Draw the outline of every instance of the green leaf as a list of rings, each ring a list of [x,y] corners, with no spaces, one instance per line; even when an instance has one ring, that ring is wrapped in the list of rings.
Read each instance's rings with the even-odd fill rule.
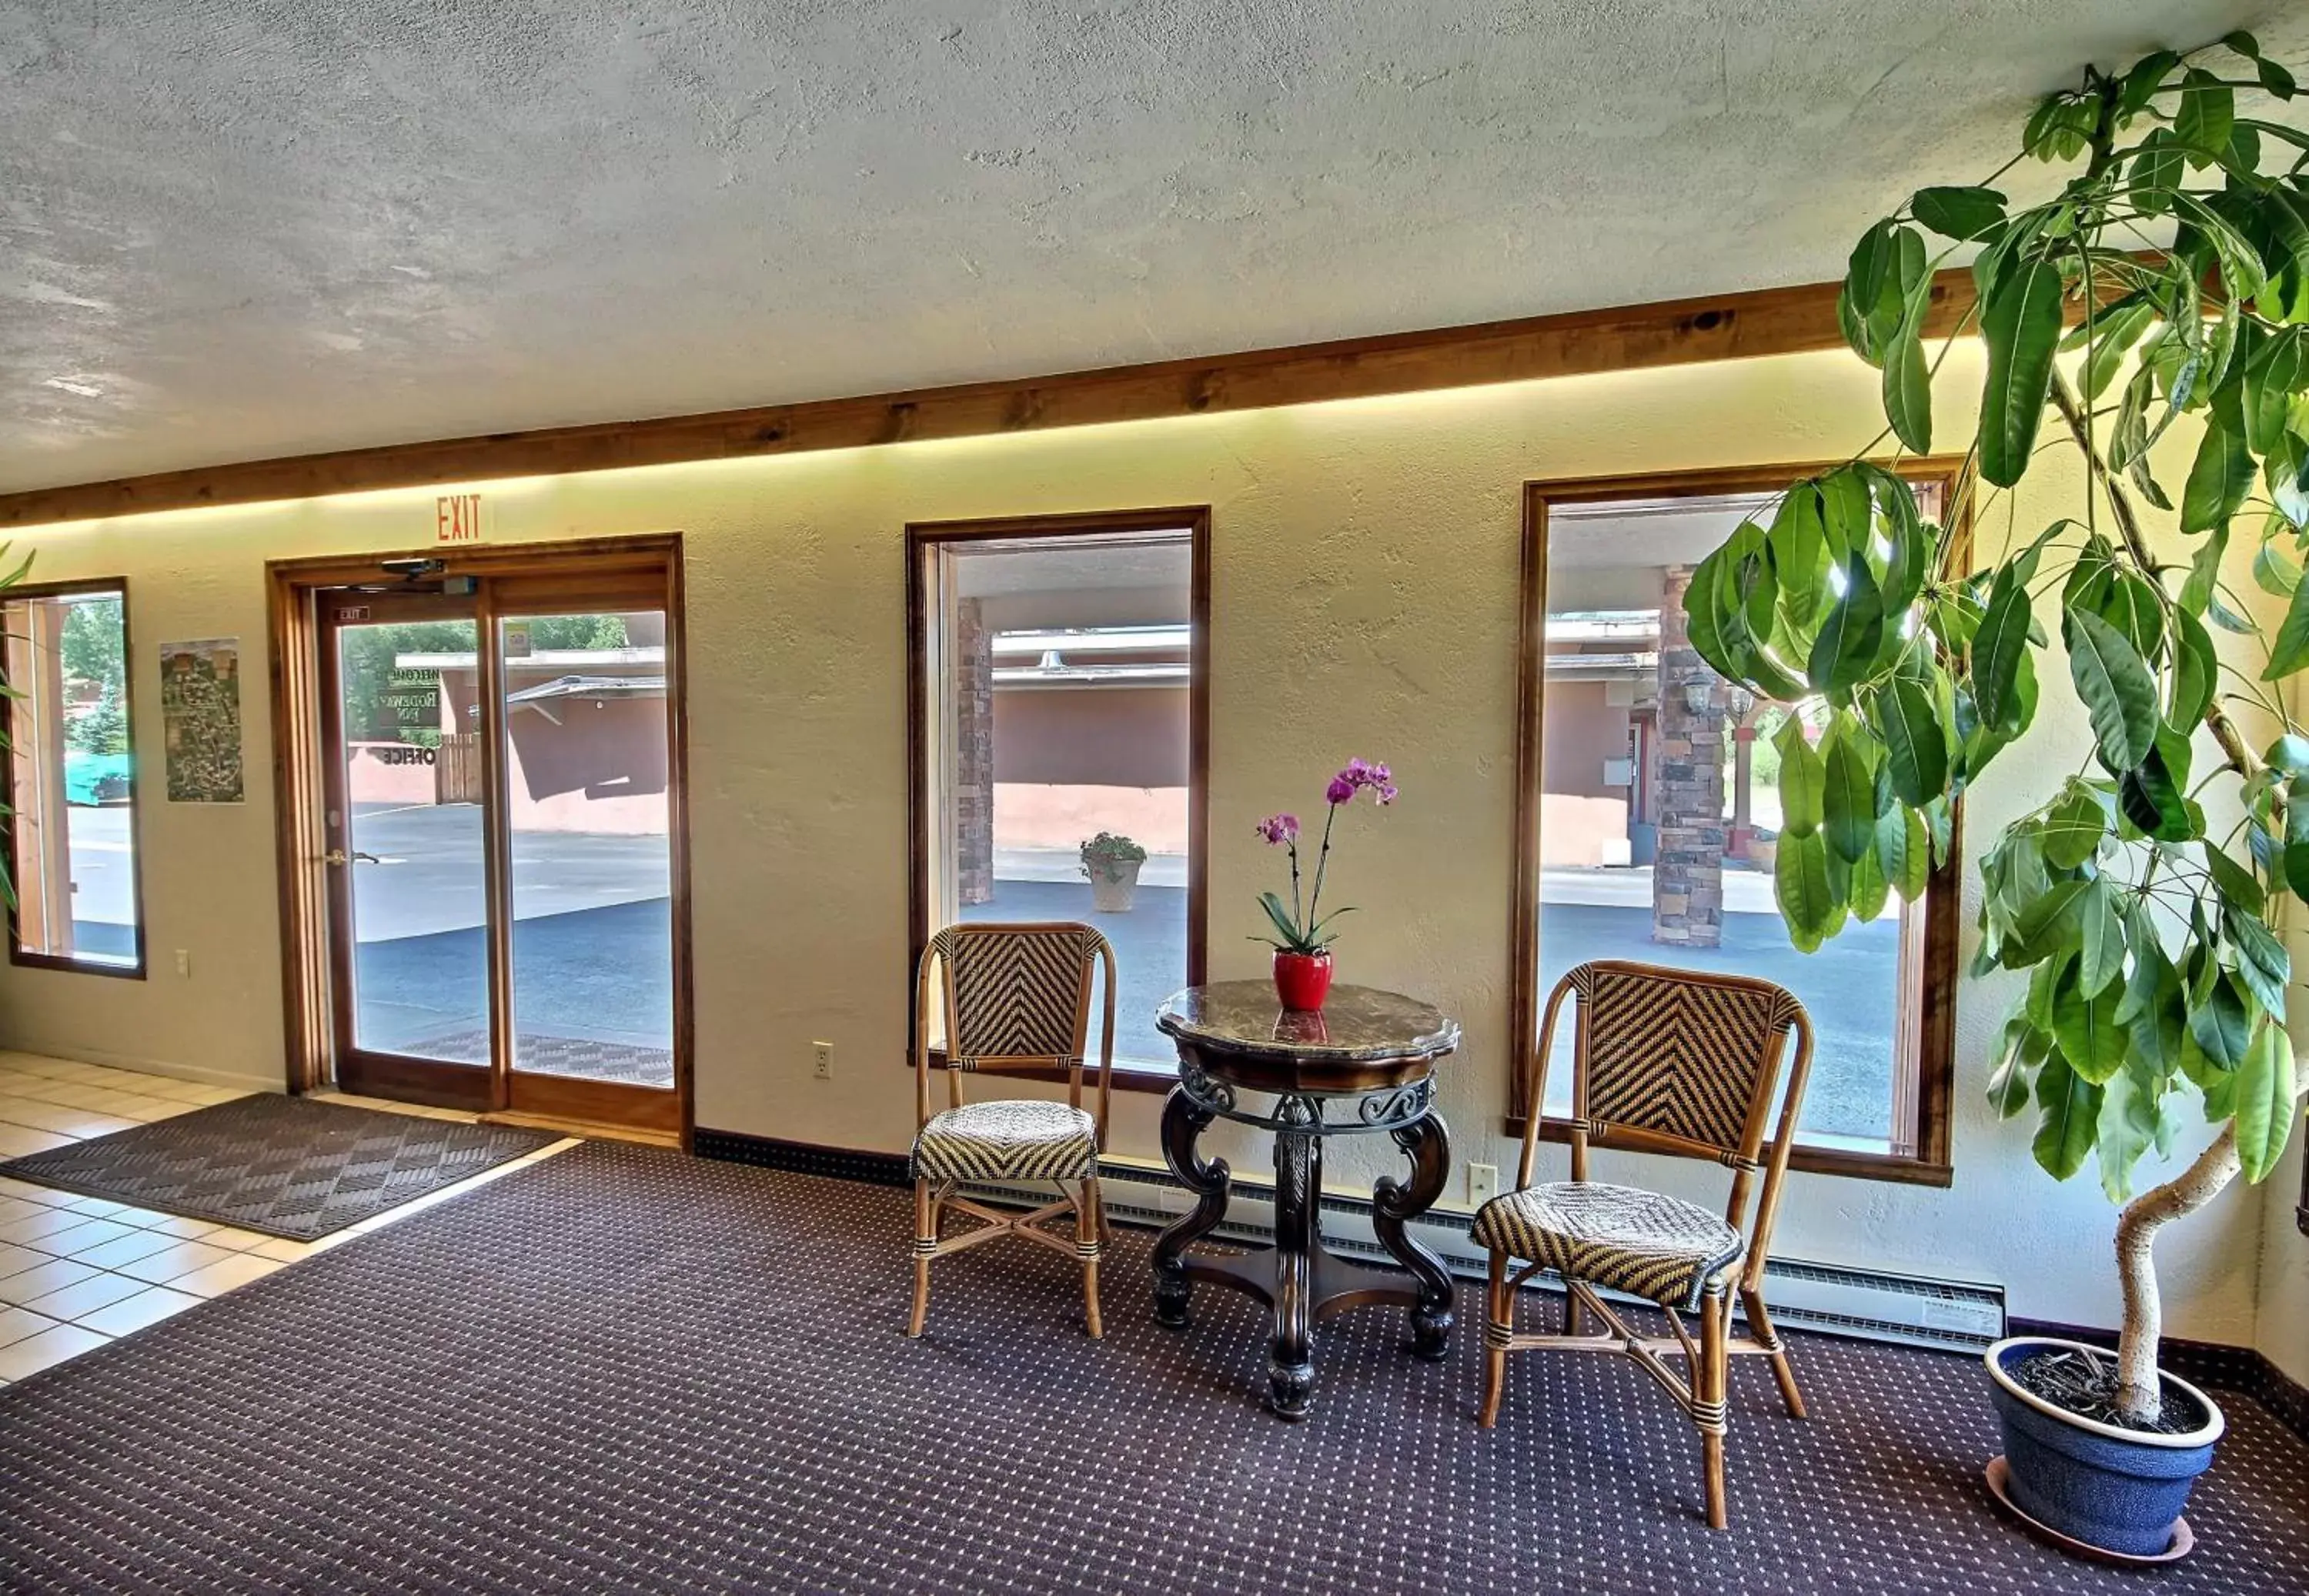
[[[1885,638],[1885,620],[1880,591],[1864,561],[1855,553],[1845,565],[1846,588],[1831,607],[1814,640],[1807,667],[1811,685],[1837,702],[1845,701],[1853,687],[1873,674]]]
[[[2283,1017],[2287,1008],[2287,990],[2290,979],[2290,957],[2281,942],[2259,919],[2248,913],[2229,912],[2222,919],[2229,940],[2237,952],[2236,975],[2266,1013]]]
[[[1846,339],[1855,351],[1873,365],[1880,359],[1883,344],[1898,327],[1904,308],[1897,276],[1901,235],[1905,230],[1889,218],[1872,225],[1852,250],[1839,298],[1839,312]]]
[[[1906,318],[1885,347],[1881,383],[1883,411],[1904,447],[1919,455],[1931,452],[1933,433],[1930,368],[1922,339],[1922,316]]]
[[[2102,759],[2112,772],[2122,772],[2140,764],[2150,750],[2160,719],[2156,685],[2145,662],[2126,638],[2097,616],[2083,610],[2070,610],[2064,617],[2063,631],[2074,684],[2087,708]]]
[[[2088,325],[2089,349],[2081,381],[2087,399],[2097,400],[2122,368],[2127,351],[2159,317],[2156,305],[2146,300],[2136,300],[2098,314]]]
[[[1808,631],[1829,600],[1821,496],[1813,482],[1797,482],[1784,495],[1767,538],[1780,605],[1791,626],[1800,632]]]
[[[2126,73],[2120,89],[2118,109],[2120,116],[2130,117],[2149,108],[2157,91],[2174,67],[2181,65],[2178,55],[2168,49],[2160,49],[2140,58]]]
[[[2262,541],[2257,548],[2251,569],[2257,586],[2272,597],[2289,598],[2300,583],[2302,572],[2279,548],[2274,539]]]
[[[1840,713],[1824,741],[1824,788],[1823,817],[1825,832],[1831,850],[1848,863],[1855,863],[1874,848],[1877,816],[1875,762],[1876,749],[1868,733],[1847,715]]]
[[[1829,851],[1825,839],[1816,832],[1793,837],[1784,831],[1777,846],[1775,875],[1776,898],[1794,945],[1803,953],[1815,952],[1843,923],[1846,905],[1831,885]]]
[[[2080,951],[2077,976],[2079,989],[2088,998],[2098,996],[2123,975],[2126,948],[2123,927],[2120,918],[2116,893],[2106,877],[2094,877],[2080,902]]]
[[[2176,842],[2194,839],[2199,827],[2160,747],[2154,747],[2141,763],[2123,772],[2118,778],[2117,797],[2119,808],[2123,817],[2146,836],[2158,841]]]
[[[2268,340],[2253,355],[2244,368],[2241,402],[2246,446],[2255,454],[2268,454],[2285,431],[2290,401],[2304,384],[2305,366],[2309,366],[2309,349],[2305,349],[2302,328],[2290,327]]]
[[[1907,902],[1916,902],[1928,888],[1931,870],[1931,850],[1923,819],[1916,812],[1896,806],[1879,816],[1876,828],[1876,842],[1879,867],[1893,891]]]
[[[2277,681],[2300,669],[2305,663],[2309,663],[2309,582],[2296,587],[2270,647],[2270,659],[2261,678],[2265,681]]]
[[[1917,190],[1911,202],[1911,210],[1917,221],[1936,233],[1959,241],[1976,241],[2004,221],[2005,195],[1996,191],[1982,186],[1933,186]]]
[[[2043,260],[2027,262],[2001,280],[1983,313],[1982,328],[1989,347],[1989,368],[1981,412],[1978,441],[1981,475],[1994,486],[2010,487],[2018,482],[2028,468],[2049,390],[2054,360],[2062,329],[2062,280],[2059,269]]]
[[[2001,730],[2013,724],[2015,679],[2020,660],[2025,653],[2033,617],[2028,584],[2034,569],[2034,559],[2011,561],[1997,571],[1985,611],[1970,645],[1971,676],[1976,704],[1983,723]]]
[[[2211,604],[2219,583],[2221,565],[2228,541],[2228,529],[2224,526],[2217,529],[2192,558],[2189,576],[2184,581],[2177,603],[2180,608],[2192,615],[2203,615]]]
[[[2186,73],[2172,131],[2190,153],[2190,163],[2201,168],[2212,164],[2229,143],[2235,117],[2233,92],[2209,71],[2192,67]]]
[[[2248,1181],[2256,1183],[2266,1178],[2277,1166],[2288,1142],[2298,1109],[2296,1095],[2295,1065],[2290,1043],[2281,1025],[2265,1022],[2255,1033],[2238,1071],[2234,1109],[2239,1163]]]
[[[2252,487],[2255,461],[2242,437],[2235,435],[2210,416],[2183,493],[2181,530],[2184,533],[2196,533],[2228,524]]]
[[[2189,1034],[2208,1060],[2222,1069],[2234,1069],[2241,1063],[2250,1040],[2253,1018],[2243,991],[2227,971],[2213,966],[2211,979],[2203,991],[2195,995],[2188,1008]]]
[[[1896,677],[1873,700],[1875,728],[1886,749],[1893,790],[1904,804],[1920,808],[1945,792],[1948,774],[1945,735],[1929,694],[1911,678]]]
[[[2172,688],[2166,722],[2175,729],[2192,734],[2212,702],[2218,684],[2218,664],[2212,643],[2201,623],[2185,610],[2176,610],[2174,616],[2175,643],[2171,667]]]
[[[1280,936],[1292,946],[1298,946],[1305,938],[1277,894],[1270,891],[1260,893],[1258,900]]]
[[[2030,1025],[2025,1015],[2015,1014],[2005,1024],[1998,1061],[1992,1073],[1987,1092],[1989,1101],[2001,1118],[2013,1118],[2028,1106],[2030,1077],[2044,1062],[2051,1048],[2051,1039]]]
[[[2291,100],[2299,91],[2293,73],[2280,64],[2264,57],[2256,62],[2258,78],[2265,91],[2280,100]]]
[[[2296,776],[2287,784],[2286,798],[2285,844],[2281,855],[2284,878],[2294,896],[2309,903],[2309,776]]]
[[[2036,1091],[2041,1112],[2039,1126],[2031,1147],[2038,1164],[2058,1179],[2067,1180],[2080,1169],[2094,1144],[2104,1090],[2080,1078],[2058,1053],[2046,1059],[2037,1078]]]
[[[1817,831],[1824,819],[1825,769],[1820,755],[1806,741],[1799,716],[1789,714],[1773,740],[1781,758],[1779,789],[1782,801],[1781,837],[1809,835]]]
[[[2053,1014],[2054,1035],[2063,1056],[2078,1075],[2097,1085],[2106,1081],[2123,1064],[2128,1049],[2126,1032],[2114,1018],[2122,993],[2114,988],[2104,989],[2096,996],[2089,996],[2081,989],[2079,969],[2072,967],[2055,995]]]
[[[2073,869],[2093,857],[2107,830],[2107,816],[2098,798],[2078,779],[2071,777],[2049,809],[2039,833],[2040,845],[2047,863],[2064,871]]]
[[[2249,914],[2258,915],[2264,905],[2264,893],[2256,876],[2246,867],[2238,864],[2218,847],[2209,841],[2203,844],[2207,865],[2215,884],[2225,901]]]
[[[2130,1063],[2108,1080],[2096,1128],[2099,1175],[2104,1191],[2112,1202],[2123,1203],[2131,1197],[2132,1170],[2157,1138],[2159,1119],[2155,1083],[2143,1080]]]
[[[1858,858],[1850,862],[1846,896],[1850,913],[1855,921],[1864,923],[1873,921],[1883,912],[1890,894],[1890,884],[1884,873],[1876,850],[1871,846],[1863,849]]]

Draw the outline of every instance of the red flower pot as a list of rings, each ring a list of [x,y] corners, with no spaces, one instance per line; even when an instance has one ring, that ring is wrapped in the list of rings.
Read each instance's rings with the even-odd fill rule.
[[[1311,1013],[1322,1009],[1334,975],[1332,954],[1327,952],[1311,954],[1298,953],[1277,949],[1275,955],[1273,971],[1277,996],[1284,1010]]]

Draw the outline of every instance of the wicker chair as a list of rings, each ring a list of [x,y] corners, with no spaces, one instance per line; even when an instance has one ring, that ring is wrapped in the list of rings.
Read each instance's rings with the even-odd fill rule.
[[[1077,1258],[1082,1265],[1088,1334],[1103,1336],[1097,1272],[1107,1230],[1096,1172],[1110,1108],[1116,991],[1116,958],[1107,939],[1085,924],[1054,923],[958,924],[934,934],[925,948],[917,970],[915,1040],[918,1130],[911,1157],[916,1193],[915,1284],[908,1336],[920,1336],[927,1318],[931,1259],[1007,1235],[1020,1237]],[[1028,1099],[964,1103],[961,1081],[964,1072],[1065,1068],[1069,1087],[1066,1102]],[[1059,1197],[1025,1214],[996,1211],[954,1194],[964,1182],[1056,1184]],[[1095,1117],[1081,1107],[1093,972],[1103,965],[1104,997]],[[930,1006],[933,968],[943,973],[938,987],[946,1043],[948,1107],[934,1115],[930,1107]],[[983,1222],[951,1238],[943,1235],[943,1218],[952,1209]],[[1072,1211],[1075,1234],[1068,1239],[1042,1228],[1043,1221]]]
[[[1479,1210],[1472,1235],[1490,1251],[1482,1426],[1495,1425],[1504,1390],[1507,1354],[1532,1349],[1625,1352],[1664,1387],[1702,1433],[1707,1520],[1712,1528],[1726,1527],[1724,1465],[1730,1354],[1767,1355],[1791,1415],[1806,1414],[1789,1360],[1773,1329],[1761,1291],[1769,1245],[1812,1053],[1812,1026],[1800,1003],[1781,987],[1760,979],[1621,962],[1590,962],[1570,971],[1551,994],[1544,1013],[1516,1189]],[[1726,1216],[1668,1195],[1587,1179],[1589,1145],[1710,1159],[1733,1170]],[[1577,997],[1570,1182],[1531,1184],[1550,1052],[1565,996]],[[1556,1272],[1567,1285],[1563,1334],[1516,1333],[1518,1289],[1543,1269]],[[1624,1322],[1596,1288],[1633,1295],[1663,1309],[1673,1338],[1641,1336]],[[1751,1334],[1730,1335],[1728,1296],[1737,1290]],[[1778,1090],[1788,1033],[1796,1042],[1785,1094]],[[1604,1328],[1584,1334],[1584,1312]],[[1696,1342],[1681,1315],[1698,1316]],[[1681,1351],[1682,1376],[1665,1360]]]

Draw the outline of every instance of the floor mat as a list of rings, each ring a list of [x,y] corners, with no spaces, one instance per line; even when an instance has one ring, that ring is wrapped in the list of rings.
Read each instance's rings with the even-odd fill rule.
[[[554,1133],[406,1116],[269,1093],[256,1094],[0,1164],[0,1175],[127,1203],[298,1240],[313,1240],[558,1140]]]

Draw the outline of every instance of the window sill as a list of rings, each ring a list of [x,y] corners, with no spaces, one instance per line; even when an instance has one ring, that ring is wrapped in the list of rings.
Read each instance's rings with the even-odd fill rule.
[[[1800,1141],[1791,1152],[1788,1166],[1791,1171],[1941,1188],[1952,1186],[1953,1166],[1914,1156],[1869,1152],[1845,1147],[1805,1143]],[[1568,1143],[1570,1135],[1567,1123],[1552,1118],[1542,1120],[1540,1140],[1551,1143]],[[1506,1134],[1519,1139],[1524,1135],[1527,1121],[1521,1116],[1508,1116],[1503,1123]]]
[[[147,972],[144,964],[121,965],[78,960],[66,956],[37,953],[12,948],[9,962],[16,967],[138,980],[146,979]]]

